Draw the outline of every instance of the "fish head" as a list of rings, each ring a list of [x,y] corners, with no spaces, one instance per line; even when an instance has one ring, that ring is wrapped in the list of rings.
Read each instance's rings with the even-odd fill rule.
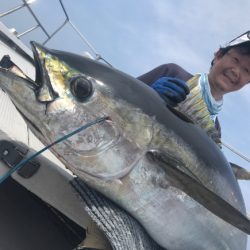
[[[39,86],[36,92],[36,97],[38,102],[45,103],[57,103],[59,108],[60,104],[68,109],[76,105],[77,102],[86,103],[90,99],[94,92],[94,83],[92,78],[77,70],[73,68],[66,63],[62,61],[57,57],[52,55],[49,50],[42,46],[32,41],[32,47],[33,49],[36,67],[36,82]]]
[[[87,123],[102,117],[109,117],[104,122],[95,125],[89,128],[85,131],[64,141],[57,146],[54,146],[54,152],[59,156],[70,154],[74,155],[74,162],[76,159],[87,160],[82,157],[95,157],[115,147],[120,152],[119,169],[125,168],[134,162],[139,158],[139,153],[146,149],[152,138],[152,121],[140,108],[132,103],[137,102],[145,103],[145,100],[139,100],[134,96],[134,91],[141,91],[141,89],[136,90],[137,83],[147,92],[151,92],[166,110],[166,108],[164,104],[154,91],[149,88],[139,81],[101,63],[85,57],[66,52],[48,49],[38,43],[32,42],[36,71],[36,80],[32,85],[25,79],[21,79],[15,76],[13,80],[7,84],[3,83],[3,87],[21,112],[28,121],[39,139],[47,145]],[[103,157],[111,162],[105,165],[112,165],[114,157]],[[102,160],[99,166],[103,165],[104,160]],[[98,165],[96,162],[91,165]],[[105,170],[111,173],[112,170]],[[67,161],[66,165],[71,165]]]
[[[36,119],[39,118],[41,122],[48,124],[48,121],[55,119],[54,123],[50,126],[49,130],[52,130],[56,123],[60,123],[60,121],[67,121],[65,126],[70,126],[68,132],[73,128],[68,124],[72,124],[74,128],[92,120],[102,117],[109,117],[109,119],[100,126],[105,127],[107,139],[102,133],[99,139],[102,140],[98,143],[104,144],[111,140],[117,140],[120,133],[141,145],[145,145],[151,140],[151,134],[148,127],[145,134],[144,126],[148,126],[147,122],[142,121],[147,118],[142,111],[133,105],[135,87],[138,83],[147,91],[156,96],[158,101],[160,99],[154,91],[135,79],[131,77],[94,60],[81,56],[66,52],[53,50],[48,49],[32,41],[32,45],[36,66],[36,83],[39,87],[35,92],[36,98],[36,102],[45,104],[45,111],[40,114],[36,114]],[[93,130],[101,130],[98,126]],[[93,147],[99,146],[94,142]],[[138,100],[141,103],[146,101]],[[30,107],[29,112],[34,108]],[[90,140],[86,144],[90,145]],[[95,135],[94,140],[98,139]]]

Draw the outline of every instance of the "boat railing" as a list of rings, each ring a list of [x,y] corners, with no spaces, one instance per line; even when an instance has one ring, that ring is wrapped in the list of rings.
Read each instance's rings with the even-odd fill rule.
[[[110,66],[111,66],[111,64],[105,60],[102,56],[87,39],[77,27],[71,20],[64,5],[62,0],[59,0],[60,5],[63,11],[65,18],[65,20],[51,33],[49,33],[37,16],[34,12],[31,7],[31,4],[36,0],[22,0],[22,4],[2,13],[0,13],[0,18],[6,16],[23,8],[27,8],[27,9],[33,18],[36,23],[36,25],[19,34],[17,33],[15,34],[17,38],[20,38],[25,35],[33,31],[38,28],[40,28],[44,34],[45,34],[46,38],[42,43],[44,45],[56,35],[59,31],[63,29],[66,24],[69,24],[74,31],[79,36],[82,41],[89,49],[94,56],[92,57],[96,60],[101,60],[103,61]]]

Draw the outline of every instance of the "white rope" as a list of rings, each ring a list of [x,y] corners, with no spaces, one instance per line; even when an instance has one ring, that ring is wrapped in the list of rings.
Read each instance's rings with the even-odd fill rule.
[[[231,146],[226,143],[222,141],[221,142],[223,146],[224,146],[237,155],[248,162],[250,162],[250,158],[249,158],[241,153],[237,150]]]

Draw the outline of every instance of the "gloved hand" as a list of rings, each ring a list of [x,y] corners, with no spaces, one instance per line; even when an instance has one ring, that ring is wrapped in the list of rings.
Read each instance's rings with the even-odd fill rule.
[[[177,105],[180,102],[184,100],[189,93],[190,92],[186,82],[177,78],[169,77],[161,77],[150,86],[164,99],[164,100],[167,104],[173,107]]]

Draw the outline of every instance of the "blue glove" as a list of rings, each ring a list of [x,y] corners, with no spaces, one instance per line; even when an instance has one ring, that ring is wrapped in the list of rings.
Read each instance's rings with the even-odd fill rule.
[[[161,77],[150,86],[164,99],[164,100],[167,104],[174,107],[175,106],[180,102],[182,102],[190,92],[186,82],[177,78],[169,77]]]

